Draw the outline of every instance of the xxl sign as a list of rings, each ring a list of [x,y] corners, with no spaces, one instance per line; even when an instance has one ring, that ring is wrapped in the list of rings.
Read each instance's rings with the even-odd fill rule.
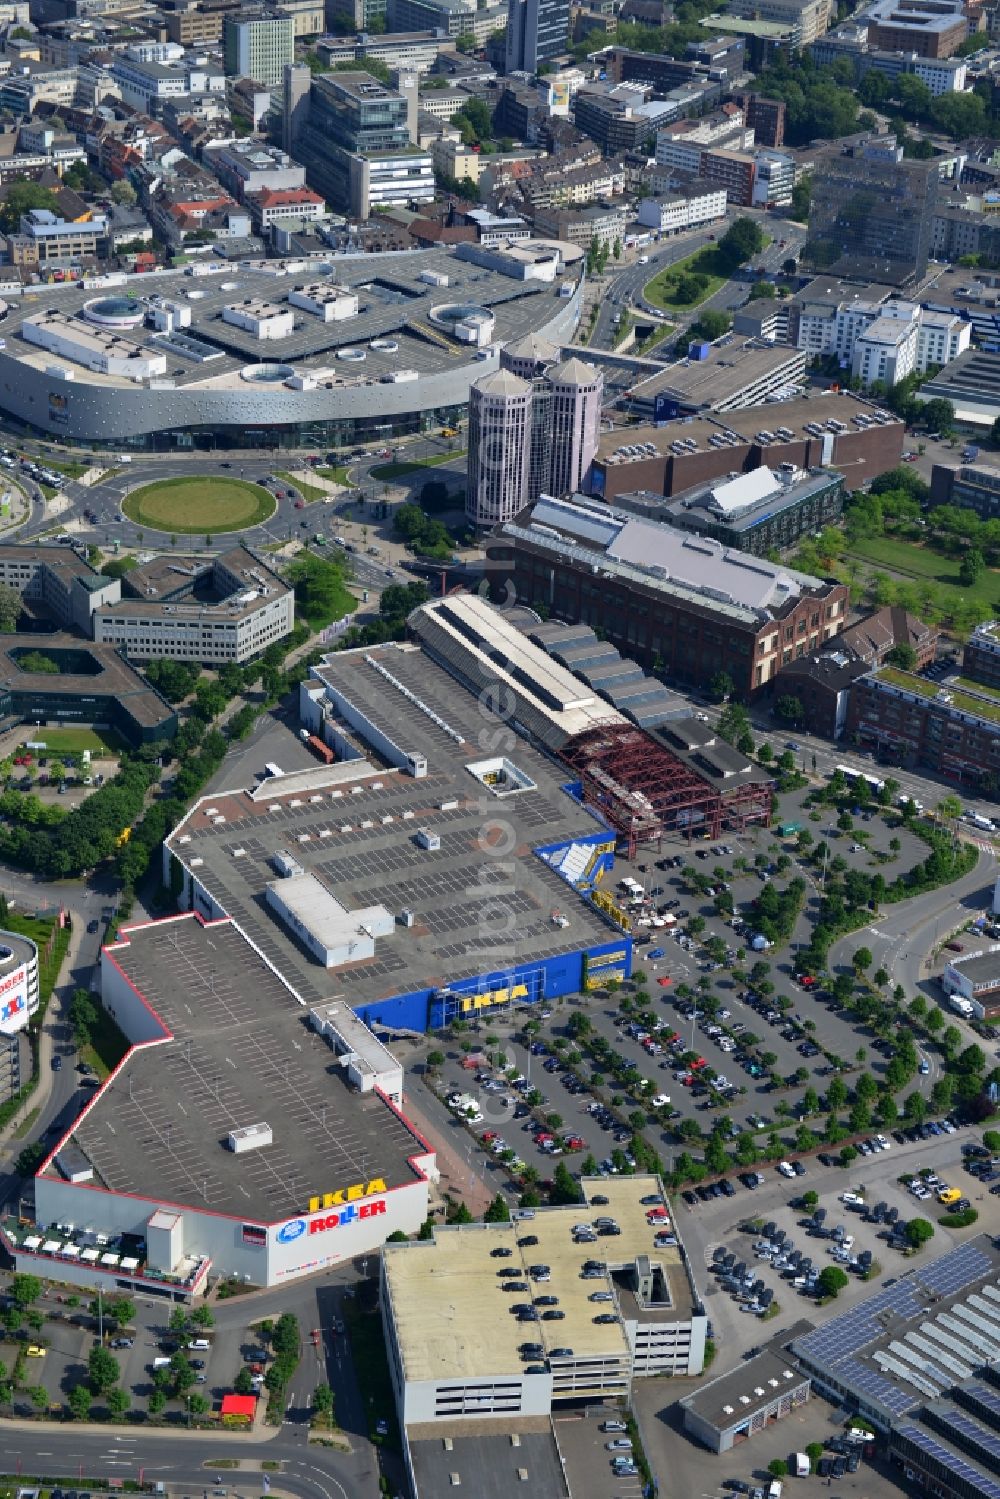
[[[0,985],[0,1031],[10,1033],[21,1028],[27,1020],[27,969],[23,964],[19,969],[5,978]]]

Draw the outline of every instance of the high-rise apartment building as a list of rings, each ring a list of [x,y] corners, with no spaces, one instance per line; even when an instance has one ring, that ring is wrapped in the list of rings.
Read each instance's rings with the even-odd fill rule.
[[[568,45],[569,17],[569,0],[509,0],[506,45],[506,70],[508,74],[517,71],[536,73],[541,64],[565,53]]]
[[[893,135],[866,142],[820,164],[814,172],[808,236],[802,257],[816,269],[836,275],[898,285],[921,279],[926,270],[930,245],[931,225],[939,192],[940,177],[936,161],[906,160]]]
[[[471,523],[481,527],[490,527],[508,518],[526,503],[532,441],[532,384],[505,370],[496,370],[471,386],[469,404],[469,446],[466,514]]]
[[[577,491],[590,470],[597,448],[604,380],[596,367],[574,357],[550,369],[547,374],[552,403],[550,491],[556,494],[567,494]]]
[[[470,431],[467,506],[467,518],[477,527],[487,527],[508,519],[543,493],[566,494],[577,491],[589,475],[599,437],[603,381],[599,370],[577,358],[560,361],[558,349],[532,334],[508,345],[501,353],[501,370],[474,384],[470,396]]]
[[[265,11],[243,12],[225,17],[224,30],[225,69],[228,76],[248,77],[271,88],[281,83],[285,66],[294,63],[295,22],[291,16],[279,16]]]

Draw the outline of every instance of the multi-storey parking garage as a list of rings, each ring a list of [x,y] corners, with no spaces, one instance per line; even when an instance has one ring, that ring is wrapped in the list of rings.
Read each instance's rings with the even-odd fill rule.
[[[471,383],[497,366],[498,345],[536,331],[557,345],[571,340],[578,321],[583,275],[576,247],[551,245],[542,280],[514,249],[482,251],[473,245],[392,255],[224,264],[213,262],[174,272],[125,279],[113,296],[94,297],[96,282],[32,290],[31,298],[4,304],[0,373],[0,409],[35,432],[86,444],[166,450],[196,446],[283,447],[334,445],[401,435],[462,417]]]

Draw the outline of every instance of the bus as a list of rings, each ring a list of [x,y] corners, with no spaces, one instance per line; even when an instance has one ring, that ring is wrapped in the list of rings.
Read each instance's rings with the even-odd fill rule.
[[[861,781],[865,782],[873,794],[877,794],[884,789],[884,781],[863,771],[844,765],[836,765],[831,773],[831,777],[838,772],[850,783]]]

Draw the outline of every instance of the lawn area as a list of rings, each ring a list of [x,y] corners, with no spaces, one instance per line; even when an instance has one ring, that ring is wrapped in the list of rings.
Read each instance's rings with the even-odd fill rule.
[[[94,1068],[97,1075],[103,1080],[112,1072],[129,1049],[129,1042],[102,1004],[96,1004],[97,1019],[91,1030],[90,1042],[80,1049],[80,1059]]]
[[[960,560],[944,557],[922,546],[888,537],[874,537],[852,542],[844,557],[854,557],[869,564],[918,581],[929,581],[941,586],[947,596],[941,601],[951,608],[962,602],[976,602],[994,612],[1000,611],[1000,574],[991,570],[985,571],[973,585],[967,586],[959,581]]]
[[[283,480],[287,485],[298,491],[304,501],[310,504],[330,497],[327,492],[305,481],[299,480],[287,471],[276,471],[276,477]]]
[[[717,249],[703,248],[683,260],[663,269],[644,286],[643,295],[648,302],[663,311],[686,311],[700,305],[721,288],[729,277],[729,271],[721,264]],[[707,277],[705,288],[693,301],[678,300],[676,294],[679,281],[688,275],[697,275]]]
[[[339,554],[328,560],[304,550],[289,567],[288,576],[295,586],[295,605],[297,618],[305,620],[312,631],[317,632],[357,609],[357,598],[348,590]]]
[[[196,476],[159,481],[142,487],[122,501],[122,511],[134,522],[165,533],[205,535],[242,530],[262,523],[275,512],[275,500],[263,487],[238,479]]]
[[[386,480],[402,476],[416,469],[443,465],[466,456],[467,450],[462,449],[447,453],[434,455],[424,458],[388,463],[374,467],[370,471],[372,478],[379,480]]]
[[[375,1424],[378,1419],[385,1419],[389,1435],[378,1440],[397,1452],[400,1447],[393,1391],[385,1346],[381,1316],[376,1309],[364,1311],[356,1298],[346,1298],[343,1304],[345,1322],[350,1340],[352,1359],[368,1423],[369,1436],[375,1439]]]
[[[85,727],[48,727],[38,730],[31,736],[32,742],[45,743],[47,752],[61,755],[72,754],[78,755],[88,749],[93,756],[120,755],[125,747],[123,742],[113,730],[97,730]]]
[[[957,689],[952,685],[935,683],[925,678],[896,669],[883,667],[878,674],[880,680],[927,698],[935,698],[943,691],[951,693],[951,707],[996,722],[1000,722],[1000,702],[996,698],[976,697]]]
[[[343,486],[348,486],[349,482],[347,465],[337,465],[330,467],[320,467],[315,470],[319,475],[331,482]]]

